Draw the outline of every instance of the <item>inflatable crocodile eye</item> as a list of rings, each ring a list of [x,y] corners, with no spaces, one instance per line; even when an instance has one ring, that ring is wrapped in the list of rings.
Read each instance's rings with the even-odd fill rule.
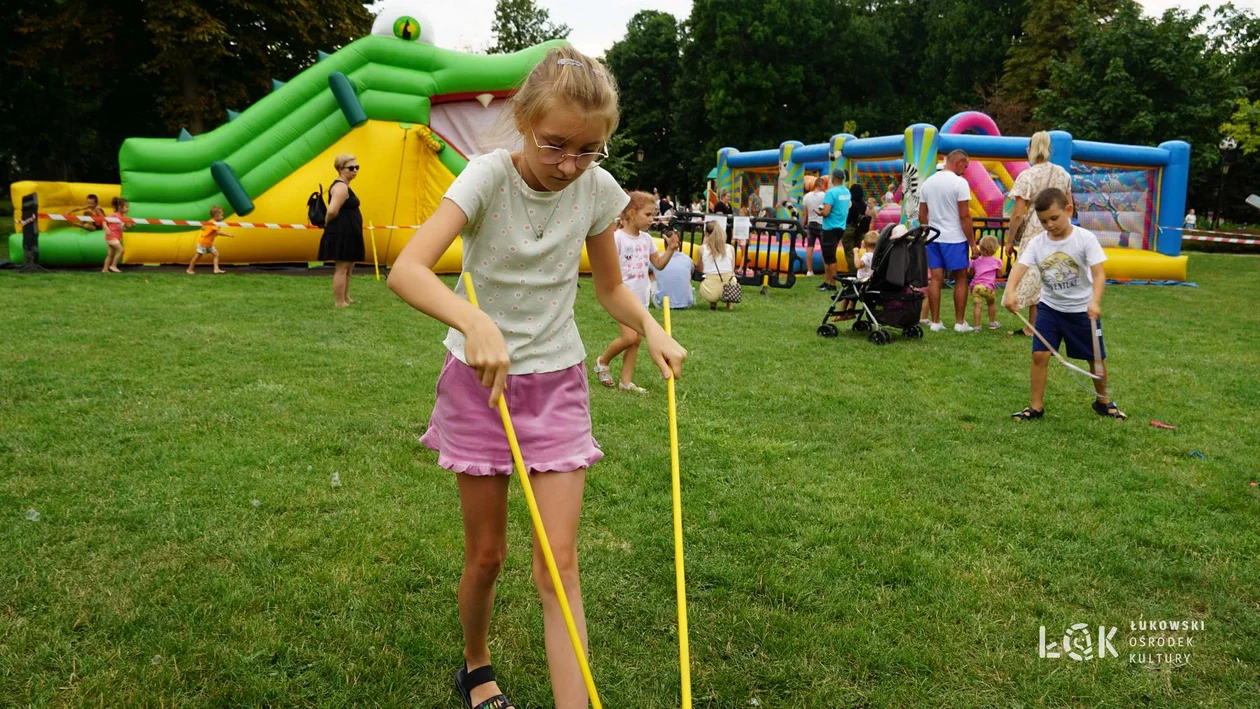
[[[414,18],[410,16],[402,16],[395,20],[393,26],[393,32],[394,36],[400,39],[411,41],[417,40],[420,35],[420,23]]]
[[[419,0],[389,0],[374,20],[372,34],[400,39],[405,41],[433,45],[435,40],[432,24],[423,12],[423,2]]]

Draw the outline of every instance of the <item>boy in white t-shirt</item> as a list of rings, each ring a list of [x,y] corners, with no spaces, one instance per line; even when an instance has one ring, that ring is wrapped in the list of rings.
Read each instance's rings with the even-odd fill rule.
[[[1019,283],[1030,267],[1037,267],[1041,273],[1042,290],[1035,328],[1050,346],[1033,337],[1030,406],[1011,416],[1018,420],[1038,419],[1044,415],[1044,397],[1051,347],[1057,350],[1061,342],[1065,342],[1068,357],[1092,362],[1091,370],[1102,375],[1094,381],[1097,395],[1092,407],[1097,414],[1123,421],[1127,417],[1110,398],[1107,388],[1106,353],[1102,339],[1101,304],[1106,282],[1103,263],[1107,260],[1095,234],[1071,223],[1072,212],[1067,195],[1057,188],[1049,188],[1038,194],[1032,203],[1045,230],[1025,246],[1009,278],[1002,304],[1014,313],[1017,309],[1015,298]],[[1099,360],[1094,361],[1094,336],[1098,341]],[[1091,322],[1096,323],[1096,333],[1091,327]]]

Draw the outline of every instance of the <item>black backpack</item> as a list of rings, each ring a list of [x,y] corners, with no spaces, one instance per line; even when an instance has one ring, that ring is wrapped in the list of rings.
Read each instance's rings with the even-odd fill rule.
[[[323,194],[322,185],[321,183],[319,191],[313,192],[308,199],[307,207],[308,209],[308,222],[313,225],[319,227],[324,227],[327,214],[327,208]]]

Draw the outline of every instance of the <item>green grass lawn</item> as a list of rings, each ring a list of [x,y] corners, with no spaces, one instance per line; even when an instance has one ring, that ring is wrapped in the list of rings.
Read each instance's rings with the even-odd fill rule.
[[[1007,416],[1027,404],[1028,341],[992,333],[935,335],[876,348],[851,332],[827,341],[813,334],[826,303],[810,282],[760,298],[752,288],[736,312],[677,311],[673,328],[692,354],[678,388],[695,705],[699,707],[1244,707],[1260,697],[1260,487],[1260,412],[1260,259],[1197,253],[1190,262],[1194,288],[1112,287],[1105,303],[1114,392],[1131,419],[1119,424],[1093,415],[1088,398],[1053,364],[1045,420],[1019,425]],[[454,597],[463,547],[455,481],[417,441],[431,407],[443,332],[367,276],[354,279],[357,307],[334,313],[328,278],[235,274],[217,277],[140,270],[108,277],[92,272],[0,276],[0,704],[22,706],[459,706],[449,684],[462,647]],[[665,389],[641,361],[638,381],[653,390],[643,398],[592,387],[594,429],[607,455],[589,478],[581,539],[583,586],[591,629],[593,670],[606,707],[677,707],[678,690]],[[529,573],[528,512],[514,482],[510,556],[500,586],[491,642],[501,682],[521,708],[550,705],[539,610]],[[1130,623],[1146,619],[1201,619],[1187,666],[1151,668],[1129,663]],[[1053,637],[1075,622],[1118,627],[1115,657],[1084,662],[1038,658],[1039,627]],[[592,358],[617,332],[584,281],[576,313]]]
[[[14,207],[12,203],[8,198],[0,199],[0,240],[7,238],[13,232],[14,226]],[[3,252],[5,253],[0,254],[0,258],[7,258],[7,251]],[[7,241],[2,246],[7,249]]]

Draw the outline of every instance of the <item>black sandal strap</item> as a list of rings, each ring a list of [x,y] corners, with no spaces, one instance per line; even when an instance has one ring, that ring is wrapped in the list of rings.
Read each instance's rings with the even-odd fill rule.
[[[1042,418],[1044,414],[1044,410],[1036,410],[1028,407],[1019,412],[1012,414],[1013,419],[1025,421]]]
[[[1093,409],[1099,416],[1109,417],[1122,421],[1127,419],[1127,415],[1119,409],[1117,405],[1113,400],[1105,404],[1096,400],[1093,403]]]
[[[488,665],[472,670],[467,670],[463,680],[463,685],[465,689],[469,691],[481,685],[496,681],[496,678],[492,666]]]
[[[488,665],[471,671],[465,667],[457,671],[455,678],[457,687],[467,709],[515,709],[514,705],[501,693],[491,697],[479,703],[474,707],[471,703],[471,691],[478,686],[496,681],[492,667]]]

